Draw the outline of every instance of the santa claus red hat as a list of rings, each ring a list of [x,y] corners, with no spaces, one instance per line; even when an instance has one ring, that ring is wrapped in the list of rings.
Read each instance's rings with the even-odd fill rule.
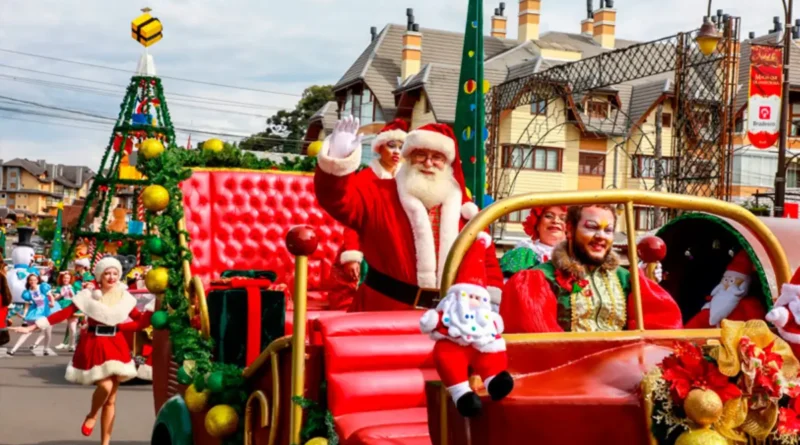
[[[463,218],[470,220],[480,212],[477,205],[471,201],[465,183],[464,175],[455,135],[448,124],[430,123],[410,132],[407,137],[403,146],[402,156],[408,158],[415,149],[423,149],[435,151],[443,154],[452,167],[454,179],[460,186],[462,194],[462,203],[461,214]]]
[[[372,143],[372,148],[373,152],[377,153],[381,146],[390,141],[394,140],[402,142],[406,140],[409,127],[407,123],[401,119],[395,119],[395,120],[385,125],[380,131]]]
[[[729,264],[726,270],[727,275],[745,279],[749,278],[753,270],[753,266],[747,253],[744,249],[737,253]]]
[[[486,251],[491,242],[491,238],[487,232],[480,232],[477,239],[467,252],[463,259],[457,274],[455,282],[448,290],[448,294],[453,294],[464,293],[481,297],[487,305],[491,303],[491,297],[487,289],[487,280],[485,263]]]

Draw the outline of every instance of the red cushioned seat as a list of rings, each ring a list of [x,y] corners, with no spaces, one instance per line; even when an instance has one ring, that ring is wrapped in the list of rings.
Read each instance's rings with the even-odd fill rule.
[[[306,324],[306,336],[311,344],[320,345],[322,344],[322,338],[315,320],[322,318],[326,318],[340,316],[347,312],[342,311],[308,311],[306,314],[307,323]],[[290,310],[286,312],[285,321],[285,335],[292,335],[294,326],[294,312]]]
[[[431,444],[428,433],[425,388],[425,380],[439,380],[432,359],[433,341],[419,330],[420,311],[384,313],[351,313],[335,317],[319,318],[313,322],[321,335],[325,353],[325,368],[329,408],[334,417],[337,431],[344,445]]]

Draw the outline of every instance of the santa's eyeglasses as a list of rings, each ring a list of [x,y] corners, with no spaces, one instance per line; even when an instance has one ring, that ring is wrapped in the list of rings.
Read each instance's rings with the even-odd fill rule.
[[[416,150],[411,153],[411,159],[418,163],[423,163],[430,159],[432,163],[438,165],[442,165],[446,162],[447,158],[441,153],[424,150]]]

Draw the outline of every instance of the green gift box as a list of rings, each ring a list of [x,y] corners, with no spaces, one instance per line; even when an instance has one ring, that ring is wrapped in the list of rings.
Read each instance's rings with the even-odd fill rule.
[[[214,342],[214,356],[217,361],[242,367],[249,366],[271,342],[285,335],[285,292],[268,290],[277,275],[272,271],[225,271],[220,279],[212,281],[207,298],[211,335]]]

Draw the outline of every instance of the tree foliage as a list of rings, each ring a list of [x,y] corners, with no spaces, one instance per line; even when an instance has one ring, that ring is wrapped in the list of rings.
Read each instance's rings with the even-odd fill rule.
[[[37,228],[39,236],[46,242],[52,242],[54,237],[56,228],[55,224],[55,220],[49,218],[40,221]]]
[[[288,153],[300,153],[304,136],[308,127],[308,122],[313,115],[328,102],[334,100],[333,85],[314,85],[305,89],[294,110],[281,110],[266,120],[266,129],[243,140],[239,145],[242,150],[266,151]]]

